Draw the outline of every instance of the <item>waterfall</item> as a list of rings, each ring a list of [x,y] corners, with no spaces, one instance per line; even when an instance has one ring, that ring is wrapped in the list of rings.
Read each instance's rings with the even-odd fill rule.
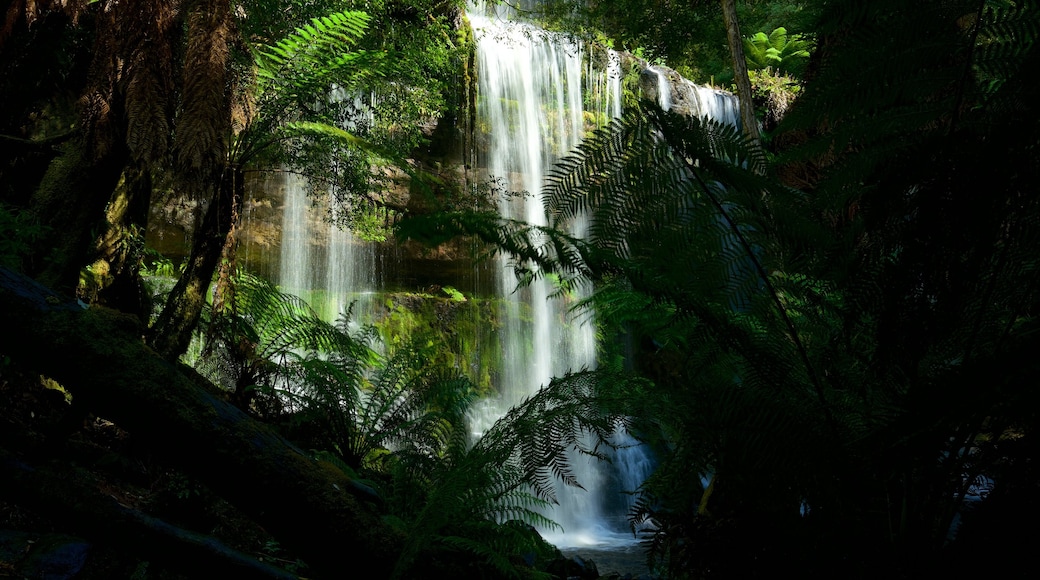
[[[353,303],[357,301],[360,312],[355,312],[354,320],[364,320],[373,292],[381,287],[374,245],[357,239],[351,231],[340,227],[332,220],[325,219],[330,210],[313,203],[308,193],[309,183],[303,178],[293,174],[284,174],[281,188],[283,192],[282,237],[277,281],[282,290],[305,298],[322,317],[333,322]]]
[[[284,290],[302,296],[310,295],[312,287],[311,264],[310,257],[313,252],[311,247],[312,239],[309,208],[310,204],[306,194],[306,181],[300,176],[293,174],[283,174],[282,179],[283,205],[281,250],[278,281]]]
[[[736,127],[740,126],[739,101],[730,93],[710,87],[696,84],[682,77],[672,69],[654,64],[643,71],[644,79],[641,83],[651,95],[655,95],[657,103],[662,109],[685,115],[710,118]]]
[[[473,182],[496,180],[496,185],[525,195],[504,196],[498,207],[503,217],[540,225],[548,224],[541,197],[544,181],[553,164],[574,149],[595,125],[621,115],[621,57],[608,49],[592,58],[584,46],[570,38],[497,16],[470,12],[469,17],[476,37],[478,93]],[[505,299],[497,317],[502,359],[495,380],[498,396],[485,401],[472,415],[471,428],[477,435],[555,376],[596,366],[595,319],[590,312],[576,318],[570,307],[584,296],[571,294],[556,298],[551,280],[543,278],[519,289],[513,267],[505,261],[496,264],[495,294]],[[282,289],[305,297],[326,319],[334,319],[352,302],[360,299],[363,305],[354,320],[370,322],[364,298],[386,288],[381,260],[374,245],[361,242],[326,219],[329,208],[311,203],[306,180],[285,174],[280,187],[283,191],[282,238],[277,280]],[[643,447],[628,434],[619,434],[613,443],[620,446],[609,464],[583,455],[571,458],[575,473],[585,490],[557,485],[559,504],[548,516],[563,528],[562,534],[541,530],[557,546],[617,546],[634,542],[626,517],[634,497],[630,494],[646,479],[653,465]],[[663,107],[737,123],[737,109],[732,95],[690,83],[665,67],[648,67],[643,73],[644,90],[652,91]],[[577,219],[571,233],[582,236],[586,224]],[[652,74],[655,90],[645,88]]]
[[[469,15],[477,39],[478,125],[484,128],[478,139],[483,149],[477,152],[478,165],[488,178],[501,179],[508,190],[528,193],[522,200],[508,199],[500,204],[502,217],[520,219],[535,225],[547,224],[541,193],[548,170],[584,138],[586,112],[599,121],[621,115],[621,65],[617,53],[608,52],[605,71],[594,71],[590,59],[582,86],[584,47],[565,37],[486,11]],[[592,315],[580,321],[572,319],[566,302],[551,298],[551,281],[540,279],[521,290],[508,263],[500,263],[499,295],[512,297],[500,333],[505,361],[498,402],[486,405],[474,420],[476,432],[556,376],[597,365]],[[557,485],[560,504],[548,516],[562,526],[563,534],[541,532],[557,546],[612,545],[633,541],[625,518],[634,496],[623,493],[635,491],[653,469],[644,447],[624,432],[613,441],[621,447],[608,465],[585,457],[573,457],[577,478],[588,492]],[[653,75],[656,86],[648,87],[663,108],[682,114],[702,116],[739,126],[737,101],[731,94],[692,83],[668,68],[648,66],[643,76]],[[579,221],[570,233],[581,235],[585,225]]]
[[[658,104],[663,110],[668,111],[672,109],[672,94],[671,87],[666,74],[654,67],[648,69],[655,74],[656,78],[657,100]]]
[[[508,190],[527,194],[521,199],[507,198],[500,203],[501,215],[537,225],[547,225],[541,194],[546,175],[556,161],[571,151],[592,127],[585,126],[586,111],[596,120],[621,115],[620,60],[616,53],[608,53],[605,71],[584,70],[587,86],[583,86],[584,47],[574,41],[519,22],[509,22],[497,16],[469,15],[477,40],[478,124],[486,129],[478,138],[484,145],[477,158],[487,178],[502,180]],[[500,295],[511,297],[500,333],[504,358],[499,400],[486,406],[474,420],[478,433],[509,408],[526,398],[556,375],[597,366],[594,322],[589,314],[577,320],[568,309],[575,299],[549,298],[553,291],[551,280],[541,278],[519,290],[513,269],[502,261],[498,283]],[[619,461],[608,464],[586,456],[571,457],[575,473],[585,490],[557,485],[558,506],[548,515],[564,529],[562,534],[541,530],[548,539],[559,546],[593,545],[633,540],[626,521],[628,503],[621,491],[634,491],[647,475],[647,463],[634,444],[620,454]],[[579,221],[572,225],[572,233],[582,235],[585,225]]]

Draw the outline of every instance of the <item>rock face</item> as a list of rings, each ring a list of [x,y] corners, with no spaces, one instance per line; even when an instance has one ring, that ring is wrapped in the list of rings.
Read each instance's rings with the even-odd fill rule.
[[[673,69],[659,65],[648,66],[639,73],[639,87],[644,97],[655,101],[664,109],[686,116],[708,116],[737,127],[740,127],[739,106],[737,97],[731,93],[710,87],[696,84],[680,75]]]

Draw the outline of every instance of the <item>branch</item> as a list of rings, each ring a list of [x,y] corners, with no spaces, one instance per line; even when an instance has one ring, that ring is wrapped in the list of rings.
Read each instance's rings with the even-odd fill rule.
[[[0,134],[0,144],[14,148],[28,148],[40,152],[53,152],[52,148],[70,139],[76,134],[76,130],[74,129],[63,133],[41,139],[26,139],[9,135]]]

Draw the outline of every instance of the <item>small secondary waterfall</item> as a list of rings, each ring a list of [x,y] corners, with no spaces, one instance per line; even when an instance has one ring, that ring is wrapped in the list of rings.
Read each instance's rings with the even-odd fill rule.
[[[282,290],[303,297],[326,319],[335,321],[352,303],[358,302],[354,320],[365,320],[369,297],[382,286],[377,267],[377,254],[373,244],[363,242],[355,238],[354,234],[325,219],[325,210],[312,204],[308,191],[309,185],[305,179],[293,174],[285,174],[283,178],[284,203],[281,248],[277,281]]]
[[[351,208],[330,206],[328,202],[315,204],[308,192],[311,185],[303,176],[286,172],[281,179],[283,195],[282,238],[277,280],[282,290],[305,298],[324,319],[335,321],[355,304],[352,323],[371,319],[371,298],[375,291],[382,288],[381,269],[377,267],[378,253],[374,244],[358,239],[351,230],[340,227],[336,222],[345,222],[339,212],[349,212]],[[353,94],[337,87],[329,97],[330,101],[353,103],[354,109],[360,113],[362,121],[350,120],[342,127],[350,131],[357,131],[359,124],[373,124],[373,114],[369,103],[377,99],[376,95]]]
[[[740,123],[739,102],[733,94],[706,86],[698,85],[680,76],[673,70],[659,66],[649,66],[641,73],[646,80],[640,83],[656,96],[657,102],[662,109],[685,115],[707,117],[739,128]]]

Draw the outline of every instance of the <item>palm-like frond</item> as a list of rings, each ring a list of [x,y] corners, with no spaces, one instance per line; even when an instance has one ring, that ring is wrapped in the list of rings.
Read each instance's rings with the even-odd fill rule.
[[[172,118],[170,96],[173,92],[173,57],[175,50],[174,41],[179,23],[174,6],[167,2],[147,2],[138,4],[139,20],[124,29],[135,31],[121,41],[125,43],[131,38],[136,40],[130,53],[126,81],[126,117],[127,125],[126,140],[131,153],[136,159],[149,163],[155,163],[167,156]]]
[[[1022,106],[1014,102],[992,102],[992,98],[1000,98],[1005,84],[1021,77],[1021,73],[1040,36],[1040,6],[1035,2],[1017,2],[1002,5],[995,3],[985,3],[974,24],[975,43],[972,64],[976,79],[976,90],[981,96],[980,100],[987,101],[988,107],[1006,111],[1011,107]]]
[[[403,90],[398,86],[406,68],[400,56],[386,51],[361,50],[357,47],[371,20],[364,12],[344,11],[313,19],[275,43],[257,47],[254,52],[255,92],[247,109],[251,112],[243,129],[236,137],[232,156],[238,164],[263,163],[282,166],[307,176],[315,190],[331,195],[336,205],[356,208],[383,201],[380,189],[389,179],[387,172],[372,171],[373,165],[397,167],[421,185],[425,179],[415,174],[399,149],[396,137],[383,126],[388,122],[375,116],[385,107],[379,104],[383,94]],[[401,119],[393,119],[388,123],[399,127]]]
[[[464,414],[476,391],[472,383],[463,376],[446,374],[433,368],[425,351],[429,348],[416,343],[397,349],[388,360],[381,364],[361,393],[354,408],[341,411],[351,416],[351,424],[346,431],[338,434],[337,443],[345,458],[360,463],[377,450],[393,450],[408,454],[420,462],[437,459],[464,424]]]
[[[267,83],[292,86],[296,82],[315,77],[327,77],[327,71],[338,66],[338,63],[349,62],[359,56],[351,52],[365,32],[369,21],[368,15],[362,12],[344,11],[313,19],[274,44],[258,48],[255,59],[258,67],[258,76]],[[317,74],[312,73],[316,68]]]
[[[809,51],[810,43],[801,35],[788,35],[787,29],[783,27],[778,27],[768,34],[759,32],[744,40],[745,56],[750,69],[764,69],[769,67],[783,74],[795,74],[801,72],[810,55]]]
[[[366,29],[369,17],[361,12],[346,11],[315,18],[273,44],[256,47],[253,56],[255,75],[254,91],[244,109],[249,112],[244,128],[236,137],[232,153],[233,160],[241,164],[254,163],[265,156],[276,162],[283,161],[284,139],[295,135],[292,129],[286,129],[287,124],[297,122],[323,123],[335,127],[338,109],[331,95],[335,89],[350,91],[365,88],[365,81],[385,75],[392,67],[386,54],[354,50]]]
[[[625,424],[624,404],[619,401],[632,398],[621,394],[637,380],[604,372],[583,371],[557,378],[503,416],[470,446],[459,440],[425,475],[427,495],[425,504],[411,519],[408,547],[398,563],[397,572],[403,574],[426,542],[439,541],[487,556],[490,563],[511,574],[512,565],[505,569],[502,554],[515,553],[519,547],[514,538],[497,545],[506,529],[491,533],[488,522],[556,526],[543,513],[544,509],[556,501],[555,488],[557,481],[580,487],[571,467],[568,453],[573,450],[601,457],[600,449],[614,431]]]
[[[210,321],[201,364],[215,382],[233,391],[245,401],[251,400],[258,390],[272,397],[283,397],[290,409],[303,405],[304,385],[323,385],[327,391],[339,385],[349,385],[349,389],[355,389],[363,382],[365,370],[376,358],[369,345],[372,338],[372,332],[366,329],[353,333],[322,320],[305,301],[294,295],[281,292],[265,280],[246,273],[239,273],[235,281],[234,303],[228,314]],[[349,396],[339,402],[353,402],[353,397]],[[340,394],[355,392],[347,389]]]

